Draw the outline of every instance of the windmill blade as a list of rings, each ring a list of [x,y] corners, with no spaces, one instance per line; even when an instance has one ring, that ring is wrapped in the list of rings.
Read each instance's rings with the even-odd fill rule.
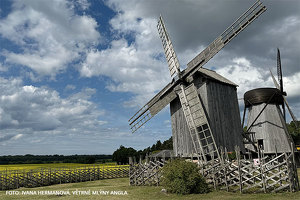
[[[277,49],[277,71],[278,79],[280,86],[280,88],[278,88],[283,94],[283,87],[282,72],[281,63],[280,52],[278,48]]]
[[[262,5],[262,3],[258,0],[245,12],[230,26],[218,37],[204,50],[199,54],[191,61],[187,64],[188,68],[187,69],[187,74],[191,73],[192,74],[205,64],[215,55],[227,44],[258,17],[266,10],[266,7]]]
[[[158,30],[163,46],[168,65],[170,71],[171,77],[176,73],[179,74],[180,70],[180,67],[179,62],[173,47],[172,43],[168,34],[162,18],[160,15],[159,21],[157,26]]]
[[[280,87],[273,74],[271,70],[269,69],[271,76],[273,80],[273,82],[275,86],[279,91],[280,89]]]
[[[141,127],[167,105],[173,100],[177,97],[177,96],[173,89],[175,85],[174,81],[170,83],[164,88],[146,104],[136,113],[129,120],[129,124],[133,133],[139,129]]]
[[[282,71],[281,64],[280,51],[278,47],[277,49],[277,71],[278,79],[280,87],[280,90],[283,95],[283,86]],[[285,105],[283,102],[282,107],[284,119],[285,122],[286,120]]]
[[[183,111],[185,117],[188,125],[190,134],[194,145],[195,152],[201,155],[204,161],[206,161],[206,156],[210,156],[214,157],[215,153],[219,158],[219,153],[212,133],[203,107],[200,101],[195,85],[193,83],[186,87],[181,85],[181,91],[179,92],[179,96]]]
[[[282,95],[285,104],[287,107],[291,117],[295,124],[296,128],[298,128],[297,121],[298,121],[296,117],[293,113],[289,106],[287,101],[285,97],[283,96]],[[273,74],[271,70],[270,69],[270,73],[273,80],[274,84],[279,91],[280,89],[280,87]]]
[[[296,128],[298,128],[297,121],[298,123],[298,121],[296,117],[293,113],[291,109],[290,110],[290,106],[289,106],[287,101],[285,97],[283,95],[283,99],[285,103],[292,118],[295,124]]]

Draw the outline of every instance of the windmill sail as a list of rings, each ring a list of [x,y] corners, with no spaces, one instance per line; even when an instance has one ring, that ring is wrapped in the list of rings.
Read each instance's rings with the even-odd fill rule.
[[[208,156],[215,156],[219,157],[219,155],[214,138],[211,131],[204,109],[201,103],[198,95],[197,90],[193,83],[186,87],[181,86],[182,89],[179,93],[179,97],[183,110],[189,129],[195,151],[202,156],[203,160],[206,161]]]
[[[173,47],[172,43],[168,34],[162,18],[160,15],[159,21],[157,26],[159,34],[160,37],[162,42],[165,54],[168,64],[171,76],[171,77],[176,73],[178,74],[180,70],[179,62]]]
[[[280,91],[283,95],[284,90],[283,92],[283,87],[282,72],[281,64],[280,53],[279,49],[277,47],[277,71],[278,79],[280,86]],[[283,102],[282,107],[284,119],[286,121],[285,105]]]
[[[285,104],[287,107],[291,117],[294,122],[296,127],[298,127],[297,123],[297,119],[290,108],[286,99],[284,96],[282,96]],[[277,89],[280,90],[280,86],[276,80],[271,70],[270,69],[270,73],[273,80],[273,82]]]
[[[282,72],[281,63],[280,52],[278,48],[277,49],[277,72],[279,84],[280,84],[280,88],[277,89],[280,89],[281,92],[283,92],[283,87]]]
[[[262,3],[258,0],[231,25],[204,50],[199,54],[192,60],[187,64],[188,68],[186,73],[192,73],[196,71],[205,64],[215,55],[227,44],[234,38],[252,22],[266,10],[266,7],[262,5]]]
[[[129,124],[133,133],[148,121],[173,100],[177,97],[177,96],[173,89],[175,85],[173,81],[172,83],[170,83],[164,88],[146,104],[134,115],[129,120]]]

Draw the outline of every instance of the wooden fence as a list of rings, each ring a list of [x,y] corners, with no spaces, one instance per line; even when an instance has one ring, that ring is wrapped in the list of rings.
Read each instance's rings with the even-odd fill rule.
[[[296,165],[295,164],[294,152],[290,153],[282,153],[273,157],[265,156],[259,148],[259,154],[257,159],[241,159],[238,147],[236,150],[236,160],[230,160],[228,157],[226,152],[221,151],[220,159],[213,159],[205,163],[199,164],[200,173],[204,176],[209,184],[213,185],[214,189],[218,190],[218,189],[236,192],[238,191],[242,193],[249,192],[260,192],[299,191],[299,184]],[[163,158],[161,161],[158,160],[147,162],[143,164],[141,162],[137,163],[130,162],[130,185],[159,185],[161,176],[160,170],[166,162]]]
[[[264,156],[262,151],[259,149],[258,159],[252,160],[240,159],[239,149],[236,150],[237,159],[233,161],[229,160],[225,153],[221,152],[222,155],[220,160],[213,160],[204,164],[200,168],[201,174],[206,177],[207,181],[213,185],[215,189],[218,189],[236,192],[237,190],[241,193],[248,192],[275,192],[287,190],[292,192],[299,191],[299,182],[293,153],[288,154],[286,153],[282,153],[274,157]]]
[[[147,161],[147,162],[143,164],[142,162],[137,163],[133,163],[131,162],[130,166],[129,175],[130,185],[136,185],[134,186],[143,185],[159,185],[160,183],[161,174],[160,171],[163,166],[164,166],[165,162],[164,160],[160,161],[159,160],[156,160],[152,161]]]
[[[0,172],[0,190],[7,190],[14,189],[22,187],[26,187],[30,188],[35,187],[46,186],[56,184],[70,183],[90,181],[115,178],[128,177],[129,173],[129,166],[99,166],[97,167],[91,167],[70,169],[62,168],[43,169],[27,171],[4,171]]]

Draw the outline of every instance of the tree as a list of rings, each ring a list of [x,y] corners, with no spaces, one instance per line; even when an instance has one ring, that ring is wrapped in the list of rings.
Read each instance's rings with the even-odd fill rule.
[[[156,146],[156,150],[162,150],[162,144],[160,140],[158,140],[155,146]]]
[[[168,149],[172,150],[173,148],[173,144],[172,137],[168,138],[170,139],[164,141],[162,145],[162,149]]]
[[[300,143],[300,121],[298,121],[296,122],[298,127],[297,129],[294,121],[291,121],[289,125],[287,122],[287,127],[288,131],[291,135],[295,143]]]
[[[112,160],[115,161],[120,164],[128,164],[128,158],[131,157],[136,156],[137,153],[135,149],[131,148],[132,147],[127,148],[121,145],[119,149],[118,149],[113,153]]]

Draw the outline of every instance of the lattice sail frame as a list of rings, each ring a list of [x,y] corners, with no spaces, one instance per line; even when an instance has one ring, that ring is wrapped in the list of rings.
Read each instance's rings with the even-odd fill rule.
[[[170,38],[168,34],[165,26],[163,20],[164,19],[160,16],[157,27],[162,43],[164,49],[165,55],[168,65],[170,72],[171,77],[175,74],[179,74],[180,70],[180,67],[178,59],[174,50],[173,45]]]

